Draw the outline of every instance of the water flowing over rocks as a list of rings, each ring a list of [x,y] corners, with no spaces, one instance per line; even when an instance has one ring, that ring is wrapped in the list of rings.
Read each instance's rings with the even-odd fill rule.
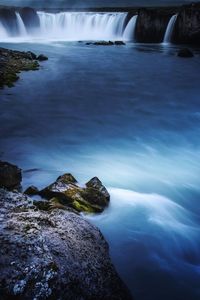
[[[12,87],[14,84],[19,78],[18,74],[22,71],[37,70],[39,69],[39,64],[37,60],[41,61],[43,60],[47,60],[48,58],[47,57],[43,55],[39,55],[38,58],[33,52],[27,51],[29,52],[24,52],[9,50],[4,48],[0,48],[0,88],[4,87],[5,86]]]
[[[16,192],[15,193],[0,189],[0,241],[1,245],[0,254],[0,298],[4,300],[17,299],[35,299],[39,300],[48,299],[58,299],[62,300],[77,299],[108,299],[116,299],[122,300],[131,299],[129,293],[117,274],[110,260],[108,245],[98,229],[80,216],[71,212],[57,209],[47,212],[39,209],[34,205],[32,200],[26,196]]]
[[[44,11],[37,11],[28,7],[15,9],[13,8],[0,8],[0,31],[2,31],[5,39],[10,37],[37,37],[45,39],[77,40],[107,40],[124,39],[124,33],[127,32],[127,28],[130,27],[126,36],[126,40],[130,40],[145,43],[162,43],[170,20],[173,15],[177,14],[177,18],[172,35],[172,42],[177,43],[196,44],[200,44],[200,3],[176,7],[163,7],[145,8],[129,9],[125,12],[113,10],[113,12],[89,11],[91,12],[77,11],[73,12],[69,11],[53,12],[49,13]],[[133,23],[133,19],[137,16],[137,21]]]

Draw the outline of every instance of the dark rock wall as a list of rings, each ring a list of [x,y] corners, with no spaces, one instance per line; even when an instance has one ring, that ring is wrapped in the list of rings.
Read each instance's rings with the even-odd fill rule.
[[[189,6],[184,6],[180,11],[178,15],[174,30],[173,41],[174,43],[185,44],[200,44],[200,4],[193,4]]]
[[[164,36],[171,14],[167,12],[158,10],[159,9],[141,9],[139,12],[135,32],[136,41],[138,42],[145,43],[159,43],[163,41]]]
[[[31,32],[40,26],[40,21],[38,16],[35,10],[31,8],[27,7],[20,9],[20,15],[23,21],[28,32]]]

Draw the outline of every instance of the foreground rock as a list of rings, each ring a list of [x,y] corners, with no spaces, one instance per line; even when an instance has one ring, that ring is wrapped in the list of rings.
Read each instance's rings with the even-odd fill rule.
[[[37,58],[37,57],[34,53],[30,52],[23,52],[10,50],[2,48],[0,48],[0,89],[4,86],[12,87],[14,84],[19,78],[18,74],[22,71],[37,70],[39,69],[39,64],[37,60],[42,60]]]
[[[184,49],[180,49],[177,54],[179,57],[188,58],[195,56],[194,55],[193,53],[190,49],[186,48],[182,48]]]
[[[74,209],[79,212],[85,212],[89,213],[102,212],[109,203],[110,197],[109,193],[103,185],[101,181],[96,177],[95,177],[88,182],[85,187],[79,186],[75,178],[70,174],[65,174],[59,177],[58,177],[56,181],[37,193],[41,196],[46,199],[50,200],[50,205],[61,205],[73,208]]]
[[[21,182],[22,178],[21,169],[18,168],[18,167],[7,162],[0,161],[0,188],[5,188],[9,190],[18,189],[22,188],[21,187]]]
[[[5,300],[16,299],[33,299],[37,300],[50,299],[68,300],[72,299],[81,300],[90,300],[94,299],[103,300],[120,300],[132,299],[126,288],[118,276],[110,260],[108,246],[99,230],[81,217],[71,212],[57,209],[50,212],[40,211],[33,204],[31,199],[26,196],[19,193],[10,192],[0,189],[0,242],[1,246],[0,253],[0,298]]]

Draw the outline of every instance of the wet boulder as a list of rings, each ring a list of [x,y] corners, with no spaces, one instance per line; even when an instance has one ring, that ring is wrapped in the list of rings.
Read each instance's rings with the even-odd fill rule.
[[[97,46],[110,46],[114,45],[114,42],[110,41],[99,41],[92,43]]]
[[[126,45],[125,42],[121,41],[115,41],[114,44],[118,46]]]
[[[93,189],[98,191],[102,194],[104,195],[108,202],[110,200],[110,196],[107,190],[100,180],[99,179],[98,177],[95,177],[93,178],[89,181],[86,183],[87,188],[93,188]]]
[[[49,300],[58,299],[63,300],[70,299],[83,300],[81,299],[118,300],[132,300],[131,295],[124,284],[119,277],[109,257],[109,248],[107,243],[98,228],[91,224],[81,216],[69,211],[56,208],[51,211],[46,210],[46,203],[36,207],[32,200],[25,195],[6,191],[0,189],[0,213],[1,217],[0,236],[1,251],[0,260],[0,299],[8,300],[15,299],[36,299],[40,300],[44,299]]]
[[[40,54],[37,58],[38,61],[44,61],[48,60],[48,57],[42,54]]]
[[[39,191],[37,187],[33,186],[31,186],[27,188],[24,192],[24,194],[31,196],[36,195],[38,195]]]
[[[70,207],[74,209],[79,212],[85,212],[89,213],[102,212],[107,206],[109,202],[110,197],[108,192],[99,179],[95,177],[88,182],[85,187],[80,186],[72,175],[67,173],[57,178],[57,180],[39,192],[40,196],[51,201],[53,200],[54,204],[57,202],[62,205]]]
[[[7,162],[0,161],[0,188],[5,188],[9,190],[18,189],[18,191],[21,187],[22,174],[20,169],[18,167]]]

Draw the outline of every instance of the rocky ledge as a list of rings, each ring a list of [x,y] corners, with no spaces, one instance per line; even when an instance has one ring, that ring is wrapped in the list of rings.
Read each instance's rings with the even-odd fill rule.
[[[22,71],[37,70],[39,69],[39,65],[38,61],[48,60],[47,56],[41,55],[38,56],[31,52],[24,52],[9,50],[4,48],[0,48],[0,88],[2,88],[5,86],[12,87],[17,80],[19,79],[19,75],[18,74]]]
[[[20,169],[7,163],[2,163],[0,169],[0,242],[1,246],[0,251],[0,299],[5,300],[15,299],[22,300],[27,300],[32,299],[37,300],[50,299],[69,300],[74,299],[79,300],[91,300],[95,299],[102,300],[127,300],[132,298],[127,289],[116,272],[109,256],[109,248],[107,243],[99,230],[82,217],[72,208],[66,206],[65,208],[57,206],[45,210],[32,199],[16,190],[12,191],[8,191],[5,187],[8,183],[9,188],[20,185],[21,179],[19,175]],[[77,185],[74,178],[70,175],[66,175],[61,177],[52,185],[43,190],[44,193],[54,193],[54,188],[60,184],[60,179],[72,182]],[[87,184],[88,188],[96,186],[106,197],[107,193],[103,186],[99,187],[99,182],[96,178]],[[6,173],[10,175],[7,181],[5,176],[1,175]],[[33,192],[33,188],[29,188],[29,192]]]

